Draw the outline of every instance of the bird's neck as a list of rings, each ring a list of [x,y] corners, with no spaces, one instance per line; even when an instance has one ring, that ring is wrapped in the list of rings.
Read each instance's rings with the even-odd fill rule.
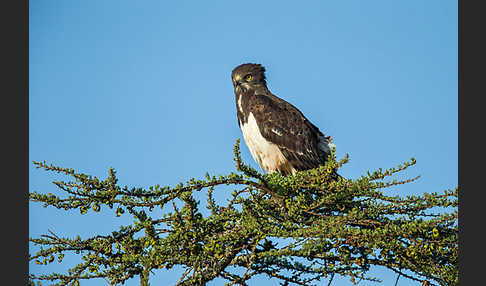
[[[270,91],[264,83],[256,85],[255,86],[253,89],[255,94],[260,94],[264,95],[270,93]]]

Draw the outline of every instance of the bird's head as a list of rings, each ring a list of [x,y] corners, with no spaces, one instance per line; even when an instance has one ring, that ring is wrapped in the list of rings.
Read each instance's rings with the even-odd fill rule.
[[[266,86],[265,73],[265,69],[262,65],[258,64],[251,63],[247,63],[238,66],[232,70],[232,79],[235,92],[240,92],[243,90],[247,90],[261,86]]]

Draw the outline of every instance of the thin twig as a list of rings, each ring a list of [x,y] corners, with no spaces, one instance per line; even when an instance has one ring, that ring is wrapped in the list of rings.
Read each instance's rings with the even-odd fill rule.
[[[397,286],[399,279],[401,275],[401,273],[398,273],[397,278],[395,284],[395,286]]]
[[[330,286],[334,278],[335,274],[334,271],[331,275],[331,277],[327,286]]]

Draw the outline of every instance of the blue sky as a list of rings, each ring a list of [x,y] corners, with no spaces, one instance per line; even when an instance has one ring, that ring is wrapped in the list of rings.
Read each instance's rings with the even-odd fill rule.
[[[234,170],[232,148],[236,138],[242,138],[237,122],[230,70],[245,62],[260,62],[266,67],[269,90],[297,107],[327,135],[333,136],[338,159],[349,153],[350,161],[340,171],[344,177],[357,178],[369,170],[394,167],[414,156],[418,164],[407,172],[409,176],[422,175],[420,181],[391,190],[402,195],[441,191],[457,186],[458,139],[457,132],[457,1],[442,0],[386,1],[192,1],[123,1],[91,0],[77,1],[31,0],[29,10],[30,45],[29,52],[29,110],[30,160],[47,162],[105,178],[110,165],[116,169],[122,186],[174,185],[181,181],[203,177],[205,173],[224,174]],[[68,213],[30,203],[30,236],[39,236],[49,229],[61,235],[86,237],[97,232],[108,233],[129,222],[128,217],[113,218],[108,214],[80,216],[78,211]],[[51,181],[58,178],[30,166],[30,189],[42,192],[57,192]],[[178,280],[177,271],[159,272],[150,280],[155,285],[172,285]],[[382,286],[394,283],[397,276],[387,271],[376,269],[369,274],[383,279]],[[246,146],[242,144],[242,156],[245,161],[257,167]],[[253,279],[253,285],[278,285],[266,279]],[[81,285],[107,285],[104,280],[94,280]],[[397,285],[419,285],[402,277]],[[30,271],[38,273],[44,268],[30,263]],[[348,280],[334,280],[333,285],[349,285]],[[138,285],[137,278],[127,285]],[[47,269],[58,271],[63,265]],[[220,280],[210,285],[222,285]],[[376,284],[363,282],[359,285]]]

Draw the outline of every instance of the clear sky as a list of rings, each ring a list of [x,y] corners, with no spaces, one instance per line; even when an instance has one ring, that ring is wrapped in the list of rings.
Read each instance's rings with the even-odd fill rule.
[[[192,177],[202,178],[205,173],[224,174],[234,171],[232,148],[236,139],[242,136],[237,124],[231,72],[235,66],[248,62],[262,63],[266,68],[268,85],[272,92],[296,106],[327,135],[333,136],[338,159],[349,153],[350,162],[341,169],[341,176],[358,178],[368,170],[393,167],[414,156],[418,164],[406,173],[410,176],[423,175],[419,181],[391,190],[402,195],[442,191],[457,186],[458,141],[457,128],[457,1],[446,0],[368,1],[132,1],[85,0],[81,1],[30,0],[30,71],[29,120],[30,160],[47,162],[105,178],[110,165],[117,170],[121,185],[148,187],[156,184],[173,186]],[[111,213],[81,216],[78,211],[66,212],[30,203],[30,236],[39,236],[49,229],[60,235],[86,237],[97,232],[108,233],[129,222],[128,216],[113,219]],[[51,181],[58,178],[30,166],[30,189],[47,193],[57,191]],[[156,272],[151,281],[155,285],[173,285],[180,273],[176,271]],[[370,274],[383,279],[382,285],[394,284],[397,275],[375,268]],[[246,146],[242,143],[242,157],[248,163],[257,168]],[[253,285],[279,285],[275,280],[253,279]],[[44,267],[30,263],[30,272],[41,273]],[[105,280],[94,280],[80,285],[106,285]],[[397,285],[420,285],[402,277]],[[349,285],[349,280],[337,279],[332,285]],[[47,269],[52,272],[64,269],[62,265]],[[128,285],[138,285],[138,279],[132,279]],[[223,285],[220,279],[209,285]],[[360,285],[380,285],[363,281]]]

